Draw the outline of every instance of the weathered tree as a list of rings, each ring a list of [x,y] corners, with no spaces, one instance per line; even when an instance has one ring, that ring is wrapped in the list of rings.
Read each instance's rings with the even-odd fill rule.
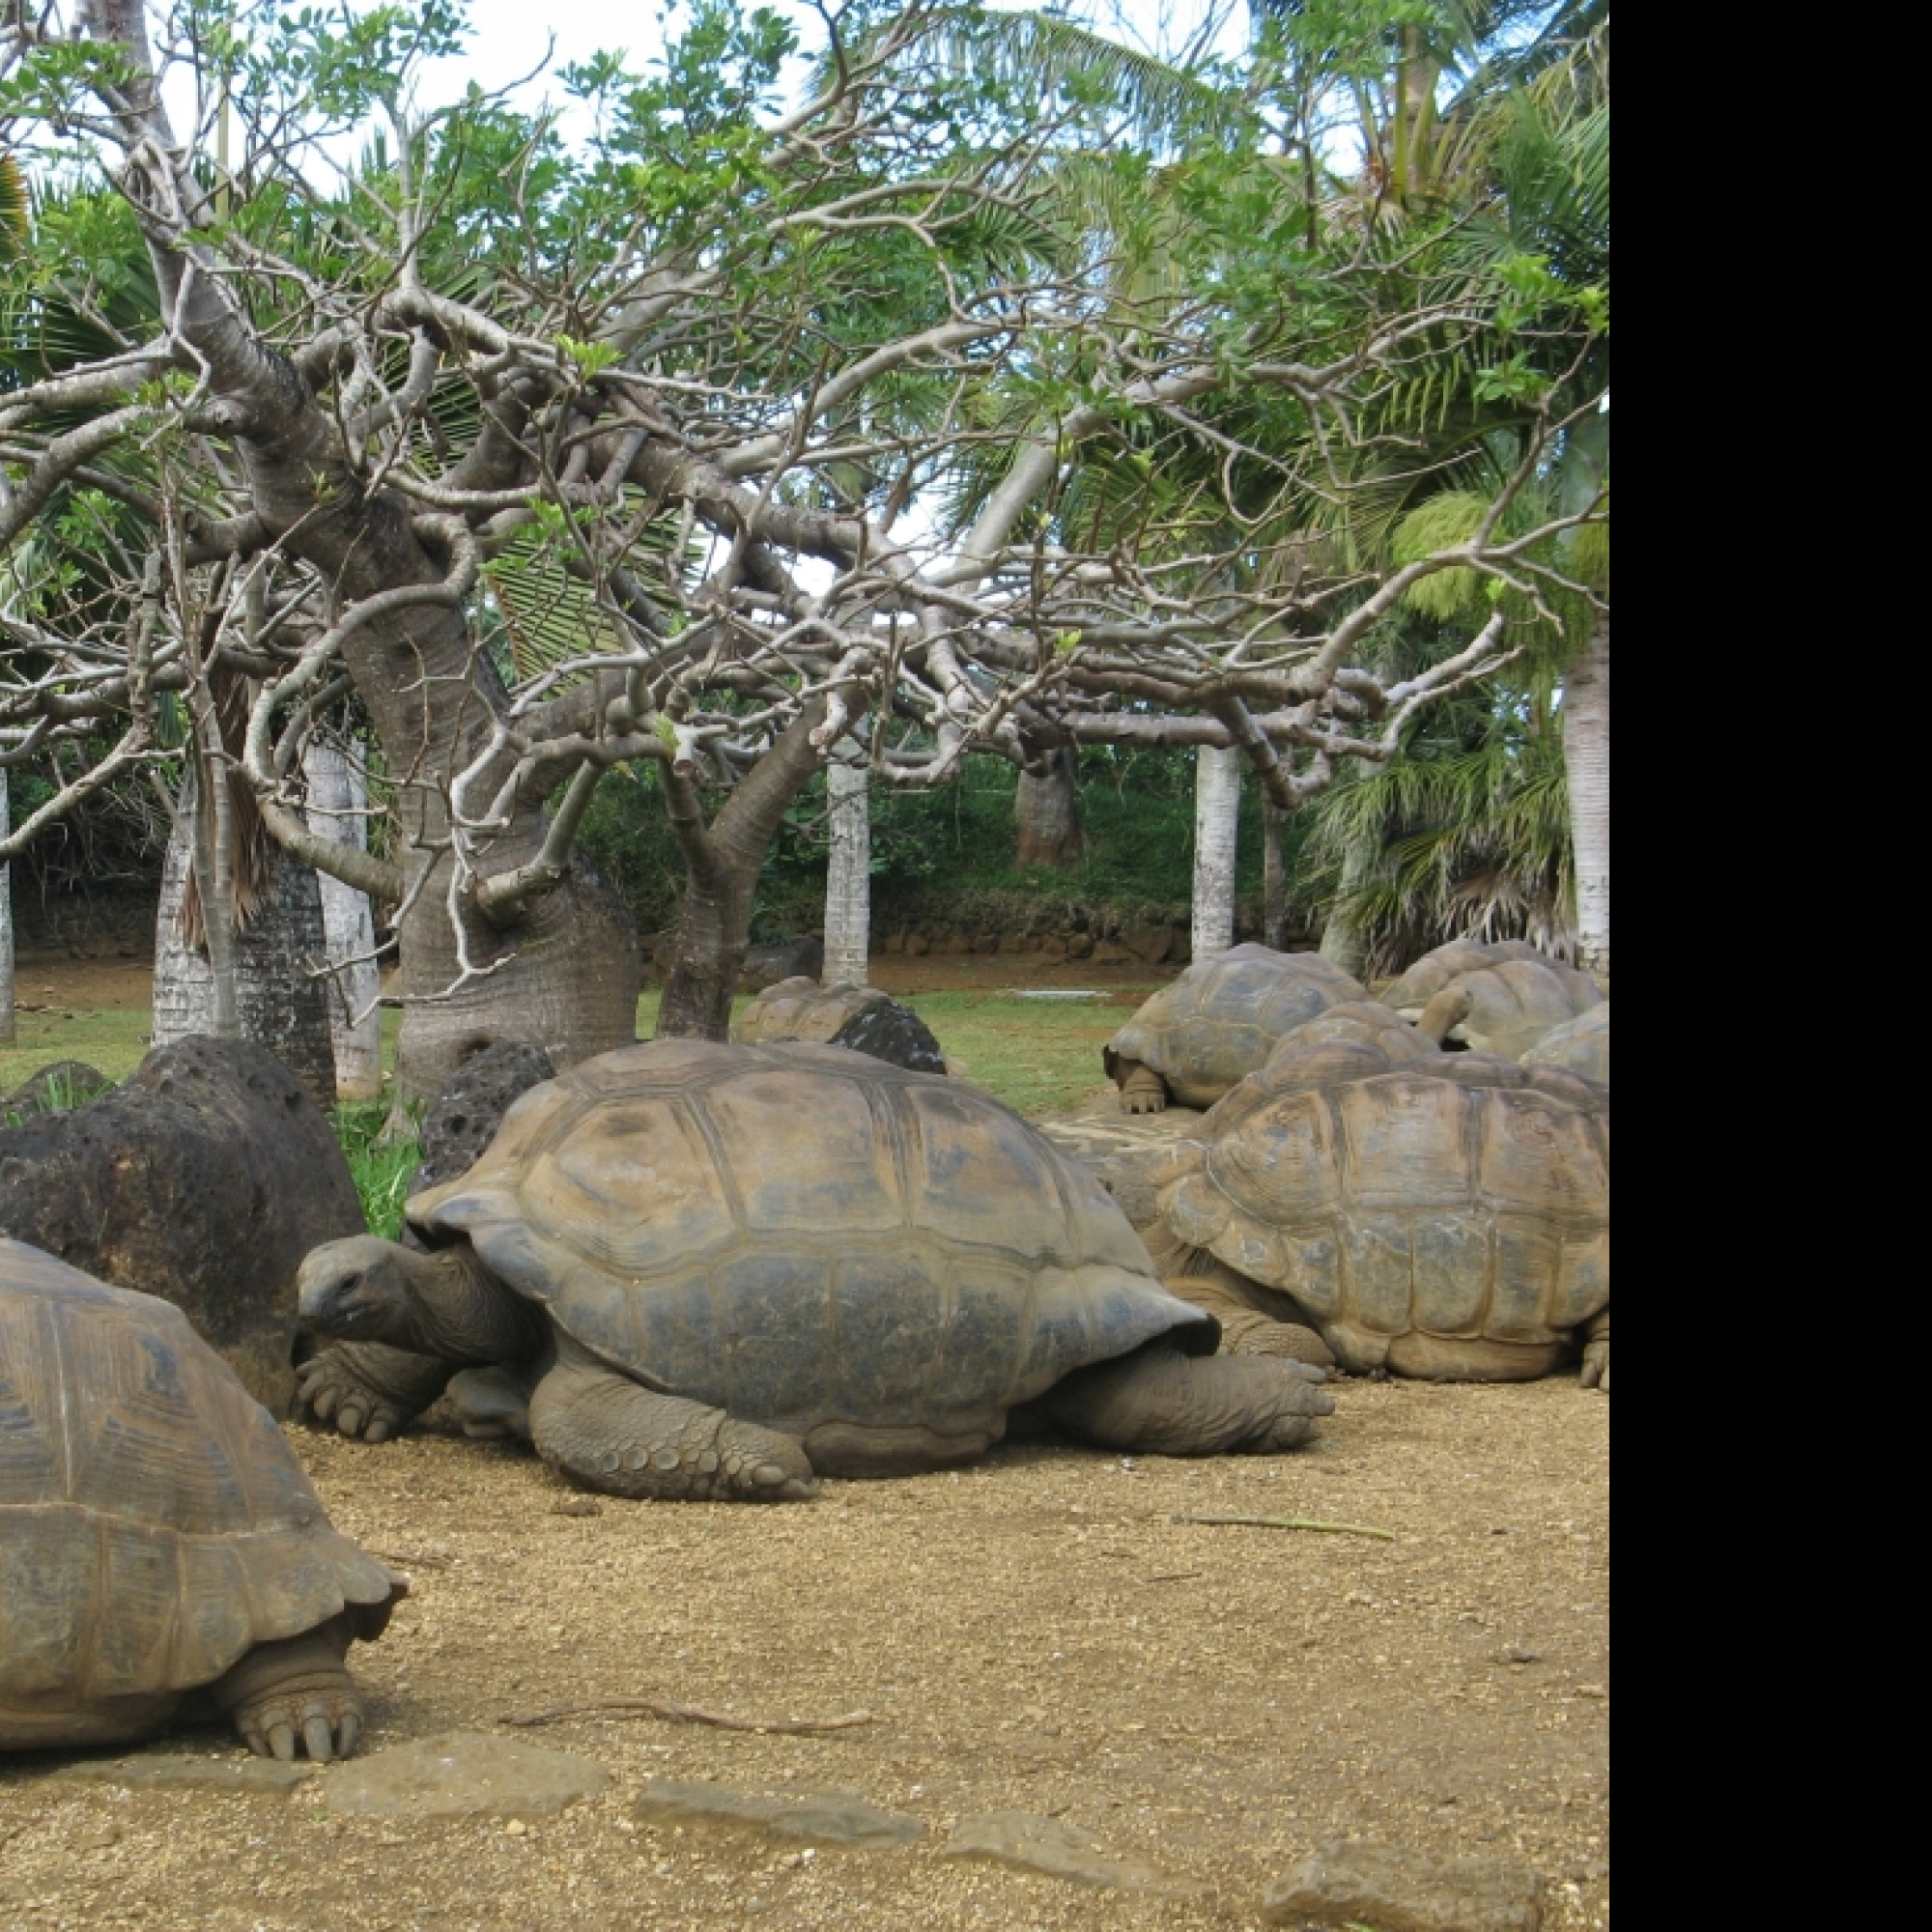
[[[1242,762],[1238,748],[1231,746],[1224,749],[1203,744],[1196,752],[1196,802],[1191,932],[1192,957],[1203,961],[1230,949],[1234,944],[1236,922],[1236,885],[1239,799]]]
[[[1513,322],[1494,274],[1457,250],[1457,221],[1415,222],[1398,251],[1327,210],[1236,85],[1154,133],[1072,30],[1043,28],[1054,60],[1011,77],[956,50],[1011,32],[970,7],[859,8],[829,16],[810,98],[781,112],[773,89],[792,42],[776,18],[707,4],[650,80],[600,59],[566,77],[599,111],[600,133],[580,153],[493,98],[412,114],[414,63],[462,42],[452,0],[411,0],[345,20],[207,3],[177,17],[137,0],[86,0],[0,25],[0,141],[57,126],[101,172],[31,262],[9,265],[19,297],[99,316],[102,274],[136,246],[155,281],[152,325],[107,329],[97,354],[0,388],[0,548],[15,551],[49,506],[113,505],[68,578],[0,599],[0,752],[79,740],[107,748],[0,842],[2,858],[113,776],[157,759],[156,707],[225,667],[254,693],[240,769],[275,841],[386,904],[398,942],[402,1090],[419,1095],[494,1038],[534,1038],[562,1065],[632,1035],[638,961],[627,914],[573,846],[593,789],[613,764],[653,760],[690,878],[660,1030],[721,1036],[765,854],[790,802],[843,738],[862,745],[873,783],[941,783],[975,753],[1037,766],[1041,744],[1145,743],[1235,748],[1279,807],[1322,790],[1342,758],[1387,759],[1416,709],[1484,673],[1507,649],[1497,621],[1394,682],[1365,669],[1365,642],[1413,582],[1461,566],[1544,603],[1565,580],[1548,540],[1596,516],[1594,505],[1503,528],[1539,459],[1597,399],[1577,373],[1594,324],[1575,304]],[[1558,369],[1524,405],[1524,460],[1475,532],[1397,566],[1347,539],[1347,500],[1368,445],[1408,434],[1388,405],[1445,367],[1506,359],[1522,326]],[[317,836],[303,816],[303,744],[352,689],[380,747],[395,830],[382,858]],[[1112,150],[1122,188],[1112,211],[1065,191],[1070,156]],[[169,59],[197,68],[201,118],[177,130],[156,82]],[[316,140],[348,126],[375,131],[346,185],[329,182]],[[570,615],[561,649],[524,650],[533,582]],[[225,161],[214,132],[228,102],[239,124]]]
[[[866,984],[868,968],[870,911],[870,838],[868,772],[857,746],[846,740],[827,766],[829,851],[825,907],[824,958],[821,979],[826,983]]]

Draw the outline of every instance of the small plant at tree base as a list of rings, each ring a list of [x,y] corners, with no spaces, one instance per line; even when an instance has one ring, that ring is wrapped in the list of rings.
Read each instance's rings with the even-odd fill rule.
[[[338,1105],[332,1112],[332,1123],[347,1159],[366,1223],[372,1235],[394,1240],[400,1235],[408,1181],[420,1162],[420,1146],[414,1134],[384,1139],[384,1131],[390,1113],[386,1099]]]

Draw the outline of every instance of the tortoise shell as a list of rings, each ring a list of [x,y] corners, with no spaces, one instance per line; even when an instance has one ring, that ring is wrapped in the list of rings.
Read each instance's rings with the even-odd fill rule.
[[[795,1039],[828,1044],[849,1019],[890,997],[874,986],[856,987],[844,980],[826,985],[808,976],[795,976],[769,986],[757,995],[734,1021],[731,1031],[733,1040],[747,1045]]]
[[[1453,988],[1467,996],[1468,1013],[1449,1032],[1449,1040],[1514,1061],[1534,1046],[1549,1030],[1602,1003],[1605,996],[1588,975],[1525,949],[1511,956],[1500,957],[1443,976],[1437,970],[1423,971],[1452,950],[1445,947],[1383,991],[1381,1002],[1406,1018],[1419,1018],[1430,998]],[[1435,992],[1417,995],[1440,977]]]
[[[1193,965],[1146,1002],[1102,1050],[1106,1072],[1119,1083],[1125,1064],[1141,1063],[1162,1077],[1175,1100],[1186,1106],[1209,1107],[1244,1076],[1263,1065],[1278,1037],[1339,1003],[1368,1001],[1367,991],[1350,976],[1317,953],[1286,953],[1249,942]]]
[[[1459,937],[1423,954],[1377,996],[1383,1003],[1406,1013],[1417,1012],[1459,975],[1515,959],[1544,961],[1549,957],[1522,940],[1487,942]]]
[[[1489,1055],[1436,1053],[1391,1067],[1384,1053],[1363,1041],[1334,1041],[1246,1080],[1202,1122],[1161,1179],[1159,1206],[1175,1236],[1295,1300],[1347,1367],[1363,1373],[1385,1365],[1404,1374],[1516,1378],[1546,1373],[1608,1299],[1608,1092],[1559,1068],[1527,1069]]]
[[[1559,1066],[1606,1087],[1609,1083],[1609,1002],[1605,1000],[1549,1031],[1520,1058],[1525,1066]]]
[[[349,1609],[356,1635],[379,1634],[401,1580],[330,1526],[316,1493],[278,1427],[171,1302],[100,1283],[31,1246],[0,1238],[0,1747],[119,1740],[161,1720],[179,1693],[214,1681],[257,1643],[298,1635]]]
[[[1123,1354],[1161,1334],[1190,1352],[1213,1352],[1217,1324],[1162,1292],[1143,1244],[1099,1181],[990,1095],[941,1076],[911,1072],[844,1049],[793,1042],[755,1047],[669,1038],[591,1059],[518,1101],[486,1156],[465,1176],[410,1203],[409,1218],[432,1243],[465,1236],[497,1278],[539,1304],[578,1342],[644,1384],[801,1435],[833,1421],[966,1434],[1084,1365]]]
[[[1379,1051],[1388,1066],[1442,1051],[1435,1041],[1413,1024],[1378,1001],[1344,1001],[1281,1036],[1270,1051],[1266,1065],[1270,1067],[1299,1062],[1318,1048],[1339,1042],[1367,1044]]]

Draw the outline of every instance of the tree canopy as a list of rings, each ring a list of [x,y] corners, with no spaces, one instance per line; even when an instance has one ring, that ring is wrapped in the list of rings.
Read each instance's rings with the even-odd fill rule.
[[[1463,129],[1457,168],[1396,183],[1321,146],[1315,109],[1362,95],[1368,56],[1413,58],[1437,10],[1404,0],[1285,12],[1243,63],[1164,71],[1062,19],[926,4],[829,7],[809,48],[777,14],[702,0],[642,72],[603,55],[559,76],[595,124],[585,141],[480,89],[433,111],[415,105],[420,64],[465,43],[458,0],[289,11],[233,0],[14,5],[0,27],[0,143],[30,186],[0,281],[0,761],[74,753],[0,857],[245,693],[245,727],[208,735],[284,846],[396,908],[408,1083],[420,1091],[511,1014],[570,1056],[628,1037],[636,966],[573,840],[599,778],[623,761],[653,761],[694,881],[666,1025],[716,1032],[748,925],[741,880],[833,744],[856,736],[883,784],[935,785],[978,753],[1035,768],[1065,743],[1236,744],[1278,805],[1321,791],[1347,759],[1386,760],[1419,710],[1602,598],[1570,551],[1607,512],[1604,491],[1567,501],[1548,480],[1606,394],[1606,272],[1512,202],[1509,137]],[[374,738],[397,830],[374,854],[315,838],[301,816],[301,752],[350,708]],[[1473,618],[1396,676],[1376,668],[1378,631],[1424,582],[1454,571]],[[1397,520],[1451,486],[1474,507],[1426,544],[1392,545]],[[799,99],[779,85],[802,52],[812,79]]]

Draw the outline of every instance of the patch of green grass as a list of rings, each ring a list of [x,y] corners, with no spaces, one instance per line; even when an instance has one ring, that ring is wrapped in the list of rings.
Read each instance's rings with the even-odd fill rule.
[[[1030,1001],[979,991],[932,991],[904,996],[969,1077],[1025,1115],[1069,1107],[1104,1080],[1099,1049],[1125,1019],[1127,1008],[1112,1002]],[[10,1091],[54,1060],[85,1060],[118,1081],[133,1070],[147,1051],[143,1038],[152,1022],[145,1009],[22,1014],[17,1043],[0,1050],[0,1092]],[[392,1236],[400,1225],[403,1181],[419,1157],[413,1139],[384,1144],[379,1138],[390,1105],[384,1100],[343,1104],[333,1116],[373,1232]],[[638,1005],[637,1037],[648,1039],[656,1025],[662,991],[646,989]],[[397,1014],[384,1012],[384,1060],[392,1065]],[[1135,1004],[1159,982],[1151,980],[1127,990]],[[749,1001],[743,996],[733,1004],[734,1017]]]
[[[1033,1001],[979,992],[936,991],[901,996],[931,1029],[947,1055],[962,1065],[964,1074],[1025,1116],[1070,1107],[1105,1080],[1100,1048],[1127,1018],[1127,1009],[1104,1002]],[[1136,1003],[1146,992],[1135,988]]]
[[[333,1111],[331,1121],[347,1159],[370,1233],[393,1240],[401,1232],[406,1183],[420,1161],[420,1148],[414,1135],[387,1140],[381,1138],[390,1110],[387,1100],[376,1100],[339,1104]]]
[[[152,1014],[146,1009],[110,1009],[92,1010],[58,1009],[51,1011],[23,1011],[17,1014],[15,1041],[0,1047],[0,1093],[11,1092],[51,1063],[69,1059],[92,1065],[117,1082],[135,1069],[149,1049],[144,1037],[152,1030]]]

